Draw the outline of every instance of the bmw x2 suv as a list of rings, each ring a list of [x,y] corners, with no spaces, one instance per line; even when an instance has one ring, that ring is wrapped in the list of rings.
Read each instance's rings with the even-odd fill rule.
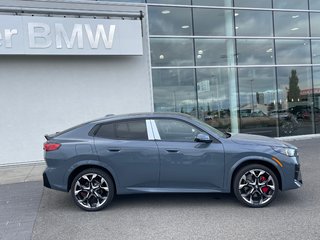
[[[302,185],[298,152],[295,146],[271,138],[253,135],[224,133],[188,115],[173,113],[146,113],[144,114],[114,115],[91,121],[61,132],[46,136],[47,140],[44,144],[45,158],[47,167],[43,174],[44,186],[66,192],[70,191],[75,204],[82,209],[89,211],[96,211],[107,207],[111,202],[115,194],[156,193],[227,193],[232,192],[241,203],[250,207],[263,207],[271,203],[280,191],[298,188]]]

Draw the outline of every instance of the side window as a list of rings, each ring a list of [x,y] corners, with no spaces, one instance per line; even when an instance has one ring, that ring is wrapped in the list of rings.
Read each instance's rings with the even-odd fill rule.
[[[146,124],[145,120],[131,120],[133,121],[120,122],[116,123],[115,130],[117,139],[130,140],[148,140],[148,138]]]
[[[98,137],[110,139],[115,139],[115,137],[114,124],[112,123],[108,123],[110,124],[105,124],[101,126],[95,136]]]
[[[98,137],[111,139],[122,140],[148,140],[147,130],[145,121],[143,118],[142,120],[138,120],[122,121],[111,123],[105,124],[100,127],[96,135]]]
[[[166,141],[188,141],[193,142],[195,138],[201,131],[195,127],[189,124],[182,121],[169,119],[155,119],[155,121],[161,140]]]

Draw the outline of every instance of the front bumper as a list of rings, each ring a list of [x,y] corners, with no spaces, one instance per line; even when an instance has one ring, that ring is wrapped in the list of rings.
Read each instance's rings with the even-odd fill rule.
[[[300,164],[296,164],[298,165],[295,165],[295,175],[294,180],[295,178],[295,184],[299,187],[301,187],[302,183],[303,184],[301,172],[300,168]]]

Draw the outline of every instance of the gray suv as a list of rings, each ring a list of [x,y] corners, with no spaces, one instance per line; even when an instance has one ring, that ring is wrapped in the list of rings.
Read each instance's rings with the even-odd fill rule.
[[[278,193],[279,189],[283,191],[298,188],[302,185],[298,152],[295,146],[267,137],[244,134],[236,134],[224,133],[188,115],[173,113],[146,113],[123,115],[107,116],[101,119],[91,121],[61,132],[46,136],[47,142],[44,143],[45,159],[48,166],[43,174],[44,183],[46,187],[66,192],[70,191],[75,203],[81,208],[88,211],[94,211],[102,209],[110,204],[115,194],[154,193],[167,193],[171,192],[186,193],[226,193],[233,192],[240,202],[250,207],[264,207],[273,201]]]

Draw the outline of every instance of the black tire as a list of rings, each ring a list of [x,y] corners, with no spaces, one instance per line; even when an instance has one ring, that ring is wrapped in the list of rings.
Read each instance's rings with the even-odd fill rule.
[[[99,169],[93,168],[89,168],[79,173],[73,180],[70,191],[73,199],[76,205],[82,209],[88,211],[98,211],[106,207],[111,203],[114,196],[115,190],[114,184],[112,178],[104,171]]]
[[[264,207],[270,204],[276,197],[278,193],[279,189],[278,179],[272,170],[265,166],[260,164],[250,164],[240,169],[235,175],[233,182],[233,191],[237,199],[243,204],[250,207],[255,208],[259,208]]]

